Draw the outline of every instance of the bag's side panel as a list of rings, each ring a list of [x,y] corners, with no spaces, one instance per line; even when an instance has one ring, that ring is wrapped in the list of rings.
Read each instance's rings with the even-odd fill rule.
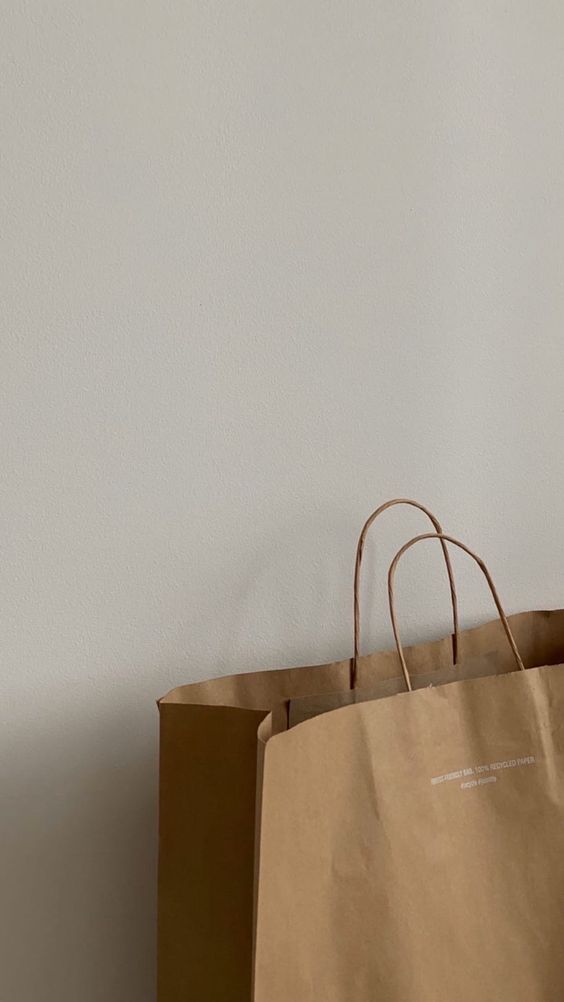
[[[158,1002],[249,1002],[251,994],[254,824],[257,729],[264,712],[215,706],[193,706],[170,703],[160,705],[160,782],[158,984]]]

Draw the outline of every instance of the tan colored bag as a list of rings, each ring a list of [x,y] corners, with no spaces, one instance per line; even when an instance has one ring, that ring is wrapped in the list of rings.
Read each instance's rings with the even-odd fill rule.
[[[158,1002],[247,1002],[251,999],[255,801],[257,789],[257,729],[270,710],[284,699],[374,687],[377,683],[399,676],[396,650],[359,657],[359,580],[365,537],[376,516],[394,504],[407,503],[421,509],[439,532],[442,528],[433,514],[416,502],[398,499],[381,506],[367,519],[358,543],[355,571],[354,657],[320,666],[259,672],[215,679],[174,689],[159,702],[160,738],[158,956]],[[510,622],[526,664],[550,663],[551,659],[564,661],[564,613],[531,612],[512,618]],[[426,675],[435,669],[450,669],[457,653],[457,606],[451,568],[447,561],[453,606],[454,634],[433,642],[417,645],[406,651],[411,675]],[[503,630],[498,620],[458,634],[462,654],[465,658],[497,650],[508,665],[512,661],[505,655]]]
[[[263,767],[255,986],[255,1002],[558,1002],[564,998],[564,670],[564,613],[527,613],[506,619],[487,569],[475,556],[487,577],[508,643],[496,669],[508,673],[470,679],[357,703],[307,718],[267,741]],[[402,554],[429,533],[408,542],[393,560],[389,576],[390,609],[406,689],[414,689],[409,655],[405,656],[398,633],[393,596],[394,571]],[[492,625],[462,635],[464,650],[489,650]],[[475,555],[452,537],[435,537],[450,542]],[[551,665],[524,670],[524,663]]]

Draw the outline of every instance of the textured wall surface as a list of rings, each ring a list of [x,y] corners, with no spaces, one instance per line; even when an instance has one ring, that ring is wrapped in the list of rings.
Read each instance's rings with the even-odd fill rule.
[[[564,8],[559,0],[425,0],[268,0],[264,2],[104,0],[13,2],[2,4],[2,394],[2,602],[0,996],[4,1002],[150,1002],[154,995],[157,697],[175,684],[219,673],[344,657],[351,648],[351,576],[357,531],[372,506],[400,492],[418,496],[488,559],[508,610],[563,604],[564,144]],[[400,606],[407,637],[437,635],[448,628],[449,610],[439,555],[430,545],[408,555],[399,576]],[[395,547],[425,524],[412,512],[393,511],[373,530],[364,589],[365,646],[390,643],[383,574]],[[477,573],[455,554],[464,622],[491,617],[489,598]]]

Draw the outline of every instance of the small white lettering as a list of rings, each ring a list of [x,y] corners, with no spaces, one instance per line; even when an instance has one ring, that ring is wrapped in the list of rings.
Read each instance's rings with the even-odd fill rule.
[[[509,769],[524,767],[536,764],[536,756],[530,755],[507,760],[502,760],[487,764],[478,765],[457,770],[431,778],[431,785],[436,786],[450,781],[462,779],[466,780],[460,784],[461,789],[468,789],[498,781],[497,777],[492,775],[484,776],[485,773],[494,773]],[[480,776],[480,780],[468,780],[467,777]]]
[[[461,783],[461,789],[465,790],[474,788],[488,784],[497,782],[497,776],[484,776],[477,779]]]

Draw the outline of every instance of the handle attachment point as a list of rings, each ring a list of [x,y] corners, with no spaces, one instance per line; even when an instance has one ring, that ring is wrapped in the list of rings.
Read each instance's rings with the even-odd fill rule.
[[[390,615],[399,658],[408,691],[412,691],[412,685],[399,632],[395,606],[394,581],[397,565],[400,559],[412,546],[426,539],[440,539],[442,547],[447,542],[463,550],[477,563],[485,577],[489,587],[502,623],[504,630],[519,670],[526,670],[520,655],[491,575],[483,560],[479,557],[468,547],[456,538],[445,534],[441,532],[417,535],[402,546],[393,559],[388,572],[388,588]]]

